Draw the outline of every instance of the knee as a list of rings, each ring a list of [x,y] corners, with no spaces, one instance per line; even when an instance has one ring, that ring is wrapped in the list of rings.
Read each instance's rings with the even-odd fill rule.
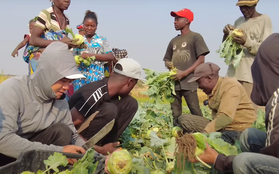
[[[247,174],[247,171],[249,174],[248,170],[249,165],[251,167],[249,162],[251,159],[250,155],[248,154],[250,153],[241,153],[237,155],[233,160],[233,172],[239,174]]]
[[[253,129],[255,128],[248,128],[246,129],[241,133],[240,138],[240,147],[242,152],[250,152],[250,147],[249,136],[250,138],[254,136]]]
[[[73,133],[72,131],[66,124],[62,123],[58,123],[54,125],[53,125],[51,129],[53,133],[53,136],[55,139],[53,144],[58,146],[62,146],[69,145],[71,142],[72,137]]]

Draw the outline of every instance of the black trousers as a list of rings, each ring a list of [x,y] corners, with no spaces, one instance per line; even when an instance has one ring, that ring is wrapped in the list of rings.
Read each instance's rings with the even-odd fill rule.
[[[174,125],[177,126],[178,122],[178,117],[181,116],[182,112],[182,98],[183,96],[185,100],[190,111],[192,115],[200,116],[204,116],[203,115],[199,105],[199,101],[197,93],[197,90],[189,91],[191,90],[182,90],[178,91],[174,91],[176,92],[176,95],[174,95],[175,100],[174,101],[171,105],[172,114],[174,118]]]
[[[96,111],[100,111],[99,112],[91,122],[89,125],[90,126],[80,133],[85,139],[89,139],[93,136],[100,130],[108,123],[114,119],[115,119],[115,123],[111,131],[104,137],[98,142],[96,144],[100,146],[104,145],[105,144],[117,141],[118,139],[125,130],[129,124],[132,120],[138,108],[138,105],[137,100],[130,96],[126,96],[126,97],[119,99],[114,99],[110,102],[106,102],[101,104],[97,109],[96,107]]]
[[[36,142],[42,142],[40,143],[45,144],[50,145],[51,144],[59,146],[63,146],[71,144],[72,135],[73,133],[72,131],[66,124],[62,123],[57,123],[53,125],[42,131],[37,133],[29,139],[29,141]],[[16,160],[17,159],[13,158],[7,156],[0,153],[0,166],[3,166]]]

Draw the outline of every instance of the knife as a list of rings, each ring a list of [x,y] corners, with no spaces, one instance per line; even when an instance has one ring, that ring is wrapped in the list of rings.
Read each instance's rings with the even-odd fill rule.
[[[99,112],[100,111],[97,111],[94,113],[89,117],[88,118],[80,127],[78,130],[78,132],[79,134],[88,127],[90,123],[95,117]]]
[[[95,144],[99,141],[111,131],[114,125],[115,121],[115,119],[114,119],[108,123],[98,132],[86,142],[83,146],[84,149],[87,150],[90,148],[94,147]]]

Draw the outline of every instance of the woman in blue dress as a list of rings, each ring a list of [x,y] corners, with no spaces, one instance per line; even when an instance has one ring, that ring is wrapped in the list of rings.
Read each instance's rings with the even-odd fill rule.
[[[86,11],[85,16],[83,21],[83,25],[85,33],[84,38],[84,42],[86,43],[87,47],[86,49],[80,49],[76,48],[73,50],[73,54],[76,55],[80,55],[84,58],[95,56],[96,59],[88,66],[86,66],[82,63],[78,66],[79,70],[83,73],[86,78],[87,79],[81,79],[75,80],[72,84],[75,92],[78,89],[82,86],[91,82],[100,80],[109,75],[109,65],[111,65],[115,60],[115,58],[112,52],[108,41],[106,37],[100,36],[96,33],[98,22],[96,14],[90,10]]]

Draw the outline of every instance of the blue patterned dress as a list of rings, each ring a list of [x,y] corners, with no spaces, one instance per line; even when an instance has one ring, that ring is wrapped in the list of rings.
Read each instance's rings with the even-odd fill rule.
[[[82,86],[91,82],[97,81],[103,79],[105,76],[105,71],[107,71],[105,65],[107,62],[96,60],[95,60],[90,63],[92,64],[87,67],[83,64],[82,62],[78,68],[83,74],[86,78],[87,79],[78,79],[72,82],[73,87],[75,91],[79,89]],[[95,34],[92,39],[89,43],[85,36],[84,37],[85,42],[89,48],[85,49],[74,49],[73,52],[74,55],[81,55],[82,50],[83,51],[88,51],[89,53],[96,54],[106,54],[112,51],[111,50],[109,43],[105,37],[100,36],[97,34]]]

